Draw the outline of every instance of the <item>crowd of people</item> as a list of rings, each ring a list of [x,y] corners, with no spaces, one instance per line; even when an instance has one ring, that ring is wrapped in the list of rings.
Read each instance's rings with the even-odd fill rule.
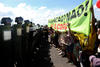
[[[71,31],[70,27],[70,23],[67,24],[68,30],[69,31],[63,32],[55,31],[54,29],[50,27],[50,28],[46,25],[47,26],[42,26],[40,27],[39,23],[37,26],[41,28],[36,28],[36,26],[33,26],[31,21],[27,20],[26,19],[22,25],[23,20],[23,18],[21,17],[16,17],[15,22],[18,23],[11,26],[11,19],[9,18],[3,18],[0,23],[4,25],[0,25],[0,54],[1,52],[0,59],[0,65],[2,65],[4,67],[8,66],[9,67],[30,67],[34,66],[37,67],[41,66],[46,67],[52,67],[52,63],[51,61],[49,51],[51,45],[51,47],[53,46],[58,49],[59,55],[63,56],[61,57],[66,57],[68,58],[68,62],[66,63],[71,63],[77,66],[78,67],[100,67],[100,21],[95,22],[95,31],[97,36],[96,37],[95,43],[92,51],[86,50],[84,49],[88,43],[89,39],[90,38],[86,37],[82,44],[81,42],[82,38],[79,38],[76,32]],[[91,41],[90,41],[91,43],[93,42]],[[89,46],[91,46],[90,44]]]
[[[1,19],[0,30],[0,67],[52,67],[53,65],[52,61],[51,63],[50,54],[48,53],[50,53],[49,49],[50,49],[48,41],[48,30],[46,26],[41,26],[38,24],[36,25],[29,21],[30,20],[25,20],[21,17],[17,17],[15,18],[15,22],[16,24],[11,25],[12,20],[11,19],[10,17],[4,17]]]
[[[53,28],[49,28],[49,42],[51,46],[54,45],[55,49],[56,47],[59,53],[59,55],[61,55],[63,57],[67,57],[69,61],[67,62],[70,63],[71,63],[77,66],[78,67],[91,67],[89,66],[94,67],[98,67],[97,66],[95,66],[96,64],[94,66],[94,62],[91,61],[91,56],[94,55],[97,60],[98,57],[98,61],[100,61],[99,57],[100,59],[100,43],[99,45],[100,39],[100,21],[96,21],[98,22],[95,22],[95,31],[97,36],[96,37],[96,42],[94,38],[95,43],[92,51],[86,50],[84,50],[84,49],[86,45],[87,44],[88,44],[89,37],[83,41],[84,43],[85,44],[81,44],[81,40],[83,40],[74,34],[78,34],[75,32],[71,31],[69,22],[67,25],[68,25],[68,31],[64,32],[55,31]],[[98,66],[99,67],[100,67],[100,62],[97,63]],[[90,42],[92,42],[91,40]],[[89,48],[88,46],[87,48]]]

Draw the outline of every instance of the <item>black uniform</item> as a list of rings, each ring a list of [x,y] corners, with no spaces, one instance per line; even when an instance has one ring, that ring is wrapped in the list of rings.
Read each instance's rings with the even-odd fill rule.
[[[25,21],[25,22],[22,27],[23,27],[23,29],[22,34],[23,32],[22,39],[22,46],[23,50],[22,48],[23,54],[24,67],[29,67],[29,30],[30,28],[29,21]]]
[[[1,23],[5,24],[3,25],[1,25],[0,28],[0,66],[5,67],[13,67],[14,66],[13,63],[13,54],[14,56],[13,52],[13,48],[12,39],[12,35],[11,24],[10,26],[11,22],[11,19],[9,18],[2,18]]]

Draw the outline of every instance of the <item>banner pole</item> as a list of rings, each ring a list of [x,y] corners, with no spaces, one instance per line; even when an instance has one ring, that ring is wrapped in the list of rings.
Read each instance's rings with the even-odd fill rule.
[[[91,22],[90,33],[88,37],[89,41],[88,39],[88,46],[89,48],[88,49],[93,51],[94,49],[95,42],[96,38],[96,33],[95,28],[96,30],[95,25],[95,17],[94,13],[93,4],[90,9],[91,13],[92,13]]]
[[[91,9],[92,15],[92,21],[91,21],[93,29],[92,36],[95,32],[95,18],[93,5],[92,5]]]

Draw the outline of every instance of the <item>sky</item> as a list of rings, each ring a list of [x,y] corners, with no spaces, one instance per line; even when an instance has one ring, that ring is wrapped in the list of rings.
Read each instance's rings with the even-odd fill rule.
[[[36,24],[40,24],[44,25],[48,23],[48,19],[52,19],[53,18],[64,14],[68,12],[73,9],[79,5],[86,0],[0,0],[0,19],[3,17],[11,17],[13,19],[13,23],[15,18],[16,17],[20,16],[24,18],[24,20],[29,20],[35,23]],[[93,0],[93,4],[94,8],[95,16],[99,21],[100,19],[100,8],[99,10],[96,6],[96,1],[98,0]]]

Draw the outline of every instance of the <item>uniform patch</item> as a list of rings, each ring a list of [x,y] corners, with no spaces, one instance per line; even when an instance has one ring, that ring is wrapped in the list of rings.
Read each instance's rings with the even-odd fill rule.
[[[26,27],[26,31],[28,34],[30,29],[29,26]]]
[[[3,37],[5,41],[10,40],[11,40],[11,31],[3,31],[3,33],[4,37]]]
[[[17,36],[21,36],[22,34],[22,30],[23,29],[19,28],[17,30]]]

